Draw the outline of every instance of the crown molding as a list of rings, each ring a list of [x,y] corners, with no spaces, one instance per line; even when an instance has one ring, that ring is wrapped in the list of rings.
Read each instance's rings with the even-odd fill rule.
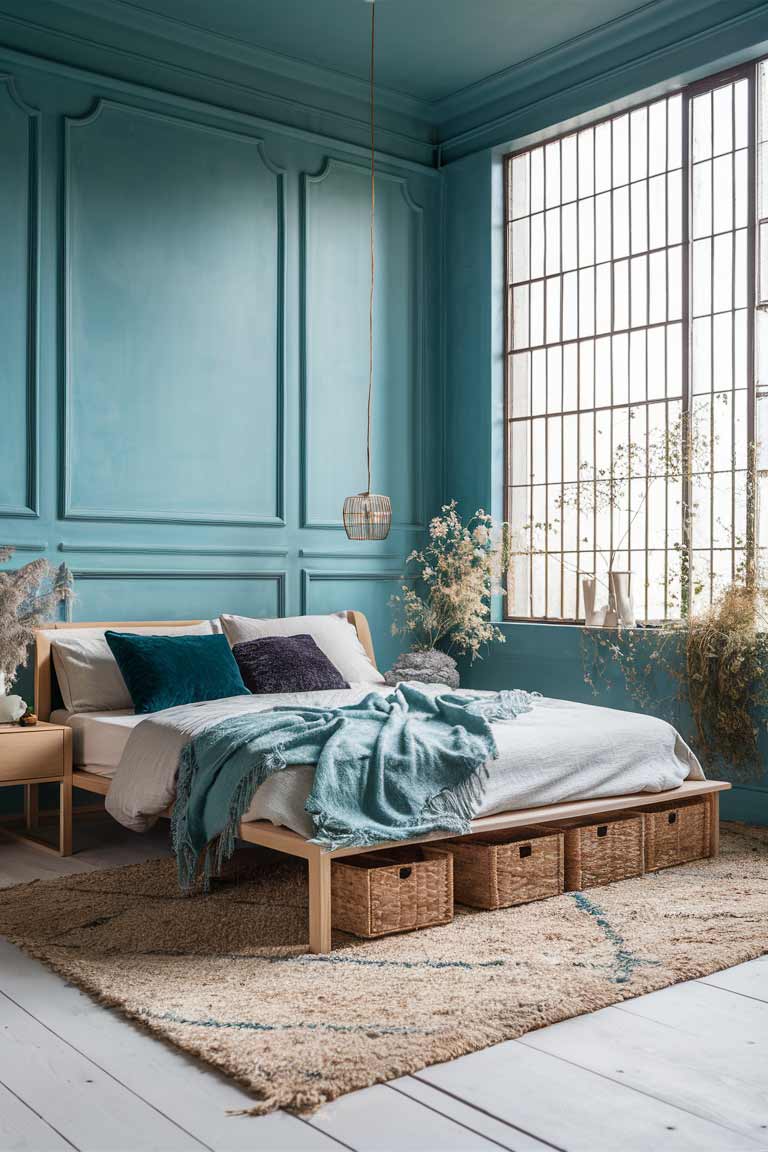
[[[367,103],[369,96],[368,81],[345,73],[253,45],[181,18],[168,16],[127,0],[54,0],[61,8],[75,10],[88,16],[101,19],[214,55],[292,80],[335,92],[340,95]],[[418,97],[382,86],[377,83],[377,103],[382,107],[429,122],[431,118],[429,102]]]
[[[508,67],[431,103],[432,117],[439,123],[467,114],[540,80],[542,67],[549,72],[558,71],[604,51],[609,51],[629,41],[657,32],[661,25],[681,18],[685,19],[702,7],[696,0],[652,0],[640,7],[523,59]]]
[[[469,154],[510,141],[656,83],[686,81],[712,70],[712,65],[755,57],[768,39],[768,0],[721,0],[703,7],[695,0],[653,0],[638,10],[527,60],[434,105],[441,166]]]

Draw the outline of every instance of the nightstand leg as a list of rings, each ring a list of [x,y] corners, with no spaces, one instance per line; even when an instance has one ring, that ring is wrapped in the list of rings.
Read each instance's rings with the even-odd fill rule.
[[[71,776],[67,776],[60,784],[60,823],[59,834],[60,840],[59,855],[64,856],[72,855],[72,789]]]
[[[67,729],[64,733],[64,774],[60,786],[60,816],[59,839],[59,852],[61,856],[70,856],[72,852],[72,799],[73,795],[72,778],[72,729]]]
[[[36,784],[26,784],[24,787],[24,807],[25,825],[27,832],[37,827],[39,820],[39,786]]]

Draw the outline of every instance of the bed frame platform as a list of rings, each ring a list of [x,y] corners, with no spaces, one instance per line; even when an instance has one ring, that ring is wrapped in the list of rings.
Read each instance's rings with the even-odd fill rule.
[[[390,849],[395,845],[414,844],[451,838],[453,834],[438,832],[422,837],[383,844],[376,848],[347,847],[335,850],[326,850],[287,828],[276,826],[265,820],[240,823],[239,836],[241,840],[307,860],[309,877],[309,949],[311,953],[324,954],[331,951],[332,916],[331,907],[331,866],[333,860],[346,856]],[[711,811],[709,856],[716,856],[719,851],[719,792],[730,789],[730,782],[705,780],[685,782],[675,789],[657,793],[642,793],[590,800],[583,800],[506,812],[479,818],[471,823],[470,834],[479,834],[643,807],[694,797],[705,797]],[[35,698],[37,714],[41,720],[49,719],[54,688],[54,677],[48,632],[52,630],[82,628],[122,628],[195,624],[201,621],[128,622],[81,623],[48,625],[44,631],[38,630],[35,654]],[[104,797],[109,790],[110,778],[76,768],[72,775],[72,786]],[[347,612],[348,619],[354,624],[361,642],[375,665],[374,652],[367,620],[361,612]],[[162,815],[170,817],[170,809]]]

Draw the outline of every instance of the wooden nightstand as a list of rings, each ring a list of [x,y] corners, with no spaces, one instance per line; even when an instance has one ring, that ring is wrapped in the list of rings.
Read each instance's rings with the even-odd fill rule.
[[[66,726],[39,722],[34,726],[0,725],[0,787],[23,784],[25,797],[24,826],[22,831],[3,829],[18,838],[67,856],[72,854],[72,730]],[[58,783],[60,788],[59,844],[58,849],[34,833],[38,831],[38,788],[41,783]]]

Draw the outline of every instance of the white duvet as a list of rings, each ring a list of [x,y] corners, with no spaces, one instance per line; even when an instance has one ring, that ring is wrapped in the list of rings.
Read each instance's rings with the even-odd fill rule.
[[[489,782],[476,816],[573,800],[673,789],[687,779],[704,779],[697,759],[671,725],[655,717],[542,697],[530,711],[512,720],[492,724],[499,754],[489,765]],[[310,693],[244,696],[172,708],[148,716],[132,730],[106,798],[106,808],[121,824],[138,831],[146,830],[174,800],[176,772],[181,751],[190,740],[207,727],[230,716],[288,705],[333,707],[361,700],[370,690],[387,694],[392,690],[383,684],[353,684],[349,689]],[[268,820],[309,837],[312,833],[311,821],[304,807],[312,786],[313,766],[291,766],[271,777],[256,790],[245,820]],[[443,685],[433,685],[428,691],[451,691]]]

